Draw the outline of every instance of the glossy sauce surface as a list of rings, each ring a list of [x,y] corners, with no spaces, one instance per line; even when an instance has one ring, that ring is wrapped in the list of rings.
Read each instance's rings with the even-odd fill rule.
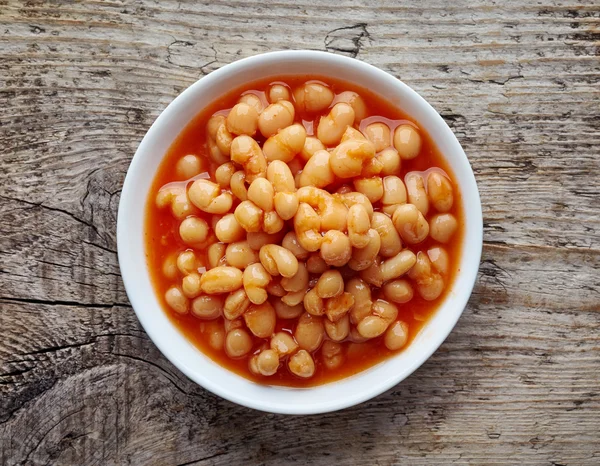
[[[341,367],[331,370],[323,365],[319,351],[315,352],[315,375],[308,379],[302,379],[290,373],[287,367],[280,368],[275,375],[268,377],[253,374],[248,368],[248,359],[266,340],[255,338],[254,348],[250,355],[237,359],[230,359],[223,350],[215,350],[208,344],[207,336],[217,324],[222,326],[223,316],[214,321],[202,321],[190,313],[183,315],[176,313],[167,306],[164,297],[166,290],[174,283],[162,275],[162,264],[168,256],[190,249],[179,237],[179,221],[175,219],[169,210],[161,210],[156,207],[154,200],[159,189],[169,183],[178,182],[188,184],[189,180],[178,180],[175,173],[175,165],[178,159],[187,154],[194,154],[201,157],[205,172],[193,178],[214,178],[214,171],[217,166],[207,156],[205,127],[209,118],[216,112],[227,114],[227,109],[233,107],[241,94],[251,92],[258,96],[267,104],[264,92],[273,82],[283,82],[293,88],[311,79],[326,83],[336,94],[350,90],[359,93],[367,104],[368,115],[359,126],[360,130],[369,123],[383,121],[393,128],[402,124],[420,125],[373,93],[345,82],[316,76],[294,76],[256,82],[232,91],[203,110],[184,128],[170,148],[159,168],[152,185],[146,205],[146,249],[148,269],[158,298],[168,316],[181,332],[208,356],[219,364],[249,379],[266,384],[303,387],[322,384],[353,375],[397,353],[386,348],[382,336],[362,343],[345,342],[345,360]],[[458,220],[458,229],[449,243],[444,245],[451,259],[445,290],[440,297],[432,301],[425,301],[416,291],[412,300],[404,304],[397,304],[398,318],[408,324],[409,338],[407,346],[444,300],[447,293],[451,290],[460,257],[464,226],[460,189],[453,181],[454,177],[447,164],[426,133],[420,129],[423,142],[420,154],[415,159],[402,161],[401,171],[397,175],[403,179],[407,172],[424,171],[436,166],[445,171],[452,182],[454,193],[454,204],[450,211]],[[322,113],[315,117],[297,113],[295,120],[305,126],[308,135],[312,135]],[[416,245],[404,245],[416,253],[440,244],[429,238]],[[278,319],[276,329],[293,333],[295,322]],[[373,289],[373,300],[384,295],[379,289]],[[206,260],[204,251],[194,250],[202,262]],[[211,224],[211,215],[200,213],[201,217]],[[259,133],[254,138],[262,145],[264,140]],[[380,206],[378,202],[373,204],[376,211]]]

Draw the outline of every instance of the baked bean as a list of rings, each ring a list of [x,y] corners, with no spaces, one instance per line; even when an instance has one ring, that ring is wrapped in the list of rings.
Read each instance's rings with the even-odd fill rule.
[[[296,235],[294,231],[289,231],[284,237],[281,244],[284,248],[288,249],[298,260],[305,260],[309,258],[310,253],[305,249],[301,246]]]
[[[293,123],[295,115],[295,110],[291,102],[285,100],[281,100],[268,106],[260,115],[258,119],[258,127],[262,135],[267,138],[272,136],[277,133],[280,129],[288,127]]]
[[[448,253],[444,248],[439,246],[435,246],[427,250],[427,254],[434,268],[443,276],[448,275],[449,271],[450,263],[450,259]]]
[[[294,306],[298,305],[303,302],[303,300],[306,294],[306,289],[305,289],[295,292],[290,292],[286,293],[286,295],[281,298],[282,302],[290,306]]]
[[[268,99],[270,103],[275,103],[281,100],[291,101],[291,93],[289,89],[286,85],[278,84],[273,84],[268,91]]]
[[[447,243],[453,235],[457,229],[458,223],[454,215],[447,213],[434,215],[430,220],[430,235],[433,239],[442,243]]]
[[[270,341],[270,348],[276,352],[280,356],[285,356],[289,355],[293,353],[298,349],[298,345],[291,335],[285,332],[281,331],[273,335]]]
[[[321,229],[325,231],[330,230],[338,230],[344,233],[347,229],[347,225],[348,209],[345,204],[332,196],[328,195],[324,203],[324,207],[321,211]]]
[[[368,232],[371,226],[369,216],[363,205],[359,204],[355,204],[348,209],[347,222],[348,237],[353,248],[364,248],[369,244],[370,240]]]
[[[343,346],[335,341],[328,340],[323,342],[321,352],[323,360],[323,364],[327,369],[332,370],[336,369],[341,366],[344,361]],[[329,325],[334,325],[330,323]]]
[[[218,164],[222,164],[227,162],[227,156],[222,153],[217,144],[214,140],[209,138],[207,142],[208,153],[211,160]],[[222,126],[225,127],[225,125]]]
[[[374,145],[369,141],[353,140],[349,140],[336,146],[331,153],[330,164],[332,170],[335,175],[340,178],[351,178],[361,175],[364,164],[375,156],[375,152]]]
[[[252,348],[252,340],[247,331],[241,328],[231,330],[227,333],[225,341],[225,350],[227,355],[231,358],[239,358],[244,356],[249,353]]]
[[[340,267],[348,263],[352,255],[352,249],[349,238],[343,233],[337,230],[328,230],[323,237],[320,252],[321,256],[326,263],[331,266]]]
[[[294,124],[280,130],[278,133],[273,135],[266,140],[263,145],[263,152],[268,162],[278,160],[285,162],[289,162],[303,149],[306,137],[306,130],[302,124]]]
[[[372,218],[374,210],[372,205],[366,196],[360,193],[356,192],[351,192],[347,193],[342,193],[339,197],[349,209],[353,205],[360,204],[364,207],[367,212],[370,220]]]
[[[401,159],[398,153],[395,149],[390,147],[380,152],[376,157],[377,160],[381,162],[382,166],[381,172],[380,172],[383,176],[398,175],[401,169]]]
[[[308,291],[304,297],[303,301],[304,307],[307,312],[312,315],[319,316],[323,315],[325,310],[325,305],[324,301],[318,294],[316,288],[312,288],[312,289]]]
[[[245,173],[245,178],[246,182],[251,183],[257,178],[266,177],[267,161],[258,143],[252,138],[246,135],[242,135],[235,138],[231,145],[231,160],[243,166]]]
[[[304,307],[302,303],[293,306],[289,306],[279,299],[273,299],[273,304],[277,317],[281,319],[295,319],[299,317],[304,311]]]
[[[196,317],[207,320],[212,320],[217,318],[220,316],[223,309],[223,298],[219,296],[200,295],[192,301],[192,308],[191,313]]]
[[[353,248],[351,258],[348,263],[349,267],[353,270],[358,271],[364,270],[371,266],[378,255],[381,247],[381,239],[379,233],[374,229],[372,228],[368,230],[367,235],[369,242],[364,248]]]
[[[271,277],[260,263],[253,263],[246,268],[243,273],[243,286],[249,300],[254,304],[262,304],[267,300],[268,296],[267,292],[265,288],[271,280]]]
[[[311,354],[304,350],[300,350],[291,356],[288,362],[288,367],[291,372],[295,375],[304,378],[309,378],[313,376],[315,371],[315,366]]]
[[[240,269],[244,269],[250,265],[259,262],[259,256],[257,252],[251,249],[247,241],[240,241],[228,244],[225,257],[228,265]]]
[[[266,233],[270,234],[274,234],[280,231],[284,228],[285,224],[282,218],[278,215],[276,211],[273,211],[264,213],[263,224],[263,229]]]
[[[405,346],[408,340],[408,326],[405,322],[397,321],[390,326],[387,330],[384,337],[384,343],[387,348],[393,351],[397,350]]]
[[[343,340],[349,335],[350,329],[350,321],[348,316],[349,315],[345,314],[335,322],[333,322],[328,319],[324,320],[324,325],[326,333],[331,340],[338,342]]]
[[[353,324],[356,324],[371,313],[372,300],[371,295],[371,290],[368,284],[360,278],[352,278],[351,280],[347,281],[345,291],[354,297],[354,303],[349,312],[350,319]]]
[[[381,277],[384,282],[397,278],[405,274],[416,262],[416,257],[414,253],[408,249],[405,249],[394,256],[386,260],[381,264],[380,269]]]
[[[368,139],[359,131],[351,126],[348,126],[348,127],[344,132],[340,141],[340,142],[344,142],[350,140],[360,140],[364,141]]]
[[[224,265],[224,261],[226,248],[226,245],[221,243],[214,243],[207,249],[207,253],[208,269],[214,268],[220,265]]]
[[[401,125],[395,129],[393,141],[395,149],[397,150],[401,158],[402,159],[407,160],[412,159],[419,155],[422,143],[420,134],[412,125]]]
[[[294,334],[295,339],[299,346],[304,349],[311,352],[317,350],[323,341],[324,335],[324,329],[323,318],[319,316],[315,316],[305,313],[299,317]]]
[[[213,214],[225,214],[231,209],[233,201],[231,194],[227,192],[221,192],[221,187],[217,184],[205,179],[199,179],[194,181],[189,189],[188,195],[191,202],[202,211]]]
[[[267,301],[259,305],[251,305],[249,309],[244,314],[244,319],[247,327],[256,337],[263,338],[268,338],[273,334],[276,322],[276,316],[275,311],[271,304]]]
[[[441,173],[437,171],[431,171],[427,177],[427,194],[435,209],[439,212],[448,212],[452,207],[454,199],[452,185],[449,179]]]
[[[246,178],[244,171],[240,170],[235,172],[232,176],[230,180],[230,188],[232,193],[241,201],[247,200],[247,189],[245,180]]]
[[[272,211],[274,207],[273,205],[274,191],[273,185],[265,178],[256,178],[251,184],[248,189],[248,200],[253,202],[259,208],[266,212]]]
[[[225,341],[225,332],[222,323],[218,321],[214,320],[212,321],[208,321],[200,323],[201,332],[205,335],[207,335],[207,339],[210,347],[214,349],[219,351],[223,350],[224,345]]]
[[[374,144],[376,152],[379,152],[390,146],[390,128],[385,123],[377,122],[367,125],[364,130],[364,133],[367,139],[368,139]]]
[[[184,156],[178,160],[175,166],[175,171],[176,177],[182,180],[186,180],[195,176],[202,172],[202,164],[200,158],[195,155],[190,154]]]
[[[257,367],[258,371],[261,375],[268,376],[274,375],[276,373],[279,366],[279,355],[274,350],[270,349],[266,349],[259,353],[257,357]]]
[[[383,283],[383,280],[381,272],[381,260],[378,256],[373,262],[370,266],[365,269],[360,271],[360,278],[361,278],[368,283],[376,287],[381,287]]]
[[[328,268],[328,266],[324,260],[320,256],[318,253],[312,253],[307,260],[306,264],[308,272],[312,274],[321,274],[325,272]]]
[[[354,123],[355,114],[354,111],[350,105],[343,103],[337,103],[331,110],[328,115],[320,118],[317,129],[317,137],[325,146],[332,146],[338,144],[346,128]]]
[[[296,215],[299,206],[299,202],[297,197],[295,193],[288,192],[290,193],[277,192],[274,197],[274,204],[275,210],[280,218],[283,220],[289,220]]]
[[[321,298],[330,298],[341,295],[344,290],[344,282],[341,273],[337,270],[332,269],[325,272],[320,276],[316,285],[316,293]]]
[[[332,103],[334,96],[333,92],[326,86],[322,84],[314,82],[308,82],[294,90],[294,100],[299,110],[304,113],[315,113],[323,111]]]
[[[411,172],[406,175],[405,180],[408,202],[416,206],[423,215],[426,216],[429,210],[429,200],[425,189],[423,177],[419,173]]]
[[[379,317],[383,319],[388,325],[392,323],[397,318],[398,314],[398,308],[393,304],[381,299],[377,299],[373,304],[371,310],[374,315]]]
[[[288,164],[279,160],[275,160],[269,163],[266,175],[267,180],[272,184],[275,191],[278,192],[293,192],[296,190],[293,176]]]
[[[350,105],[353,109],[355,113],[355,118],[354,123],[358,123],[367,116],[367,108],[365,103],[361,96],[355,92],[351,91],[345,91],[337,95],[337,101],[346,103]]]
[[[271,244],[278,244],[283,237],[283,233],[279,232],[274,234],[270,234],[260,231],[258,232],[249,232],[246,239],[248,243],[252,249],[257,251],[261,249],[264,245]]]
[[[209,156],[215,163],[220,164],[228,162],[230,152],[230,148],[233,137],[227,128],[226,119],[223,115],[214,115],[208,121],[206,129],[208,137],[207,141],[209,149]]]
[[[230,293],[226,298],[223,307],[223,313],[226,319],[230,320],[234,320],[243,315],[249,307],[251,303],[246,293],[244,287]]]
[[[330,165],[330,153],[326,150],[319,150],[309,159],[300,175],[299,182],[300,186],[314,186],[318,188],[326,187],[335,181],[335,176]]]
[[[221,156],[216,156],[212,159],[217,163],[225,163],[226,159],[229,158],[231,145],[234,137],[229,131],[224,121],[218,128],[214,138],[215,144]]]
[[[272,279],[269,283],[266,288],[268,294],[281,298],[287,294],[287,292],[281,285],[281,277],[272,277]]]
[[[179,254],[176,261],[177,267],[182,274],[185,275],[197,271],[199,264],[197,259],[193,251],[184,251]]]
[[[239,241],[245,237],[245,231],[234,216],[236,215],[229,213],[231,214],[227,214],[217,221],[214,231],[216,236],[220,242],[227,243],[231,243]]]
[[[391,219],[386,214],[379,212],[375,212],[372,217],[371,226],[376,230],[380,237],[381,243],[379,254],[385,257],[389,257],[394,256],[399,253],[402,247],[402,243],[399,235]]]
[[[188,216],[196,214],[198,211],[196,207],[191,203],[184,188],[168,186],[161,188],[157,194],[156,201],[156,206],[160,209],[170,206],[173,215],[177,220],[182,220]]]
[[[391,217],[398,206],[406,203],[407,199],[406,187],[399,177],[392,175],[390,176],[386,176],[383,180],[383,194],[381,201],[383,205],[382,210]]]
[[[179,229],[179,233],[182,241],[188,245],[191,245],[204,242],[207,239],[209,231],[209,227],[205,220],[195,217],[188,217],[181,222]]]
[[[244,103],[249,105],[254,108],[259,115],[263,110],[264,106],[260,98],[256,95],[252,93],[248,93],[243,95],[238,99],[238,103]]]
[[[171,254],[164,260],[162,268],[162,272],[164,276],[168,279],[172,281],[176,279],[178,273],[177,262],[177,258],[175,255]]]
[[[304,263],[300,262],[298,264],[298,269],[296,273],[293,277],[283,277],[281,280],[281,284],[284,289],[289,292],[297,292],[306,290],[309,280],[309,274]]]
[[[370,339],[377,337],[383,334],[386,330],[388,326],[385,320],[380,317],[371,315],[366,317],[358,323],[356,328],[358,332],[361,336],[365,338]]]
[[[413,289],[408,280],[402,279],[390,281],[383,286],[383,291],[386,298],[391,301],[402,304],[408,302],[412,299],[414,294]]]
[[[384,196],[384,187],[382,179],[378,175],[373,177],[365,178],[356,178],[353,180],[353,184],[357,192],[364,194],[369,200],[372,204],[378,201]]]
[[[235,218],[240,226],[247,232],[259,232],[262,226],[264,214],[262,210],[249,200],[247,200],[240,203],[236,208],[234,212]]]
[[[255,375],[261,375],[258,369],[257,360],[258,362],[258,356],[259,355],[255,354],[248,359],[248,368],[251,373]]]
[[[357,354],[362,351],[362,347],[361,343],[368,341],[368,338],[363,337],[358,331],[356,327],[351,326],[349,336],[349,340],[353,343],[349,343],[347,353],[348,355]]]
[[[222,189],[226,189],[224,188],[229,188],[232,176],[237,171],[235,166],[232,162],[228,162],[218,166],[215,172],[215,179]]]
[[[200,284],[200,275],[194,272],[185,276],[182,281],[182,291],[185,296],[191,299],[196,297],[201,293]]]
[[[189,309],[189,301],[180,288],[176,286],[173,286],[167,290],[165,294],[165,300],[168,306],[176,312],[180,314],[186,314]]]
[[[398,206],[394,212],[392,220],[395,227],[404,241],[410,244],[417,244],[424,240],[430,232],[430,228],[422,213],[412,204],[404,204],[399,206]]]
[[[343,184],[336,190],[334,194],[339,195],[346,194],[354,192],[353,187],[347,184]]]
[[[333,322],[337,322],[343,316],[347,314],[354,304],[354,298],[351,293],[343,292],[343,293],[335,297],[327,299],[325,305],[325,313],[329,321]]]
[[[306,162],[318,151],[327,149],[318,138],[311,136],[307,136],[303,147],[299,154],[300,158]]]
[[[209,294],[214,294],[227,293],[239,289],[242,285],[242,272],[236,267],[218,266],[205,272],[201,277],[201,287],[203,292]]]
[[[319,216],[309,204],[305,203],[300,203],[293,221],[294,225],[294,229],[300,245],[308,251],[313,252],[320,249],[322,242],[322,236],[320,235],[321,221]]]
[[[260,260],[262,264],[269,273],[274,276],[281,275],[288,278],[293,277],[298,271],[299,265],[295,256],[288,250],[276,244],[268,244],[261,247],[259,254]]]
[[[243,329],[245,326],[243,320],[240,318],[238,318],[233,320],[229,320],[225,319],[223,322],[225,332],[228,333],[233,330],[238,329]]]
[[[380,175],[383,169],[383,164],[376,156],[372,158],[367,160],[363,164],[362,170],[360,176],[364,178],[369,178]]]
[[[417,262],[409,272],[408,274],[410,278],[416,282],[416,287],[419,294],[423,299],[430,301],[434,300],[440,296],[444,289],[445,285],[444,281],[441,275],[433,270],[432,269],[432,264],[426,253],[421,251],[417,253]]]
[[[229,113],[226,119],[227,128],[229,132],[238,135],[242,135],[253,136],[256,132],[258,126],[259,114],[256,108],[246,103],[242,102],[235,105]]]

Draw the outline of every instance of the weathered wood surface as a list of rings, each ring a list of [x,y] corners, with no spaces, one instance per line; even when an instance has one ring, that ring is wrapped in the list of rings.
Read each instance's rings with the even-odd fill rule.
[[[4,1],[0,1],[0,432],[0,463],[9,465],[216,464],[497,464],[598,465],[600,460],[600,8],[597,0],[406,2],[280,0],[276,2],[78,1]],[[395,74],[422,94],[441,112],[461,140],[475,170],[484,206],[485,244],[478,284],[463,318],[441,349],[414,375],[377,399],[338,413],[303,418],[258,413],[223,401],[190,382],[162,357],[140,327],[128,302],[120,278],[116,254],[115,225],[120,189],[131,157],[151,122],[179,92],[205,74],[240,57],[293,46],[355,56]]]

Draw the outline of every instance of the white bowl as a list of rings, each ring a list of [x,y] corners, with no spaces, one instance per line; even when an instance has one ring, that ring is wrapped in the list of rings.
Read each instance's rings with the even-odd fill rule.
[[[446,338],[463,312],[473,288],[479,266],[482,244],[482,211],[475,179],[467,158],[457,139],[439,114],[420,96],[405,84],[383,71],[358,60],[323,52],[309,51],[282,51],[253,56],[225,66],[196,82],[175,99],[160,115],[146,134],[134,156],[125,179],[119,206],[117,232],[119,263],[128,297],[144,329],[159,349],[174,365],[191,379],[212,392],[235,403],[267,412],[291,414],[314,414],[342,409],[375,397],[403,380],[424,363]],[[259,385],[223,368],[206,356],[183,336],[170,321],[158,302],[147,271],[144,235],[144,208],[156,170],[174,139],[200,110],[231,89],[261,78],[311,74],[339,78],[375,92],[414,118],[432,138],[454,172],[456,182],[461,189],[466,223],[460,270],[444,302],[407,349],[383,362],[354,376],[335,382],[311,388],[293,388]]]

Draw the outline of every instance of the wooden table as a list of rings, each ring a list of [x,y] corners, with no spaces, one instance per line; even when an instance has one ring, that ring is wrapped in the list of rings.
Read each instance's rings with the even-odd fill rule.
[[[599,465],[600,459],[600,5],[597,0],[487,1],[475,0],[405,2],[280,0],[272,2],[91,1],[64,2],[0,1],[0,435],[0,463],[8,465],[218,464],[330,464],[351,465],[486,464]],[[377,399],[338,413],[301,417],[264,414],[228,403],[191,382],[162,357],[141,328],[126,297],[117,263],[115,227],[119,194],[131,157],[150,124],[173,98],[199,78],[241,57],[289,47],[322,50],[356,57],[394,74],[422,94],[445,118],[462,142],[474,169],[484,205],[485,241],[478,283],[463,317],[444,345],[414,375]]]

